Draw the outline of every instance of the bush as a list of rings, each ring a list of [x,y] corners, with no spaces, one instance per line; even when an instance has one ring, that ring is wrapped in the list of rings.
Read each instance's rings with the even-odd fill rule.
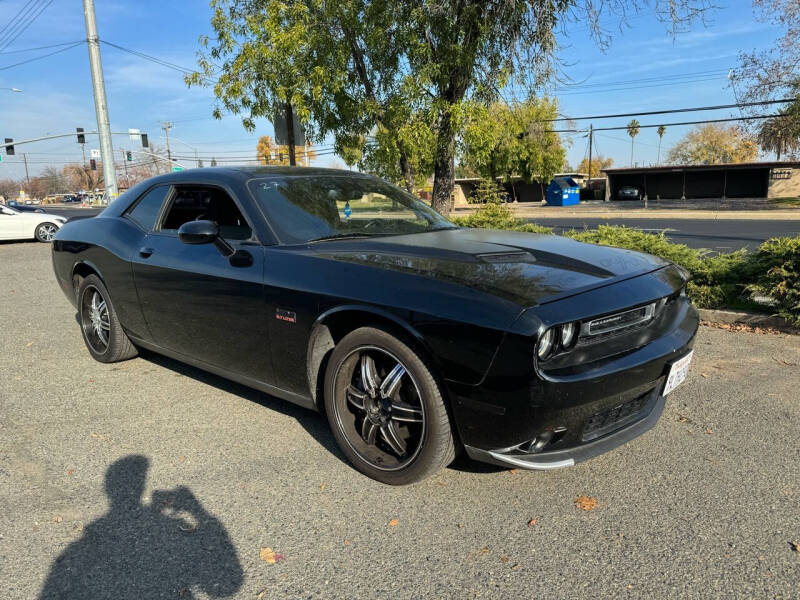
[[[501,204],[506,202],[506,195],[503,189],[494,182],[488,179],[482,179],[468,199],[468,202],[472,204]]]
[[[515,217],[509,207],[505,204],[499,204],[491,203],[478,208],[473,214],[463,217],[455,217],[451,219],[454,224],[465,227],[493,229],[499,229],[549,234],[552,233],[552,229],[547,227],[529,223]]]
[[[596,230],[572,231],[563,234],[578,241],[618,247],[652,254],[684,267],[693,277],[687,287],[688,294],[696,306],[703,308],[756,308],[763,310],[765,306],[756,304],[750,297],[755,293],[768,297],[779,315],[800,327],[800,238],[773,238],[762,244],[756,253],[749,253],[745,250],[709,257],[705,251],[692,249],[685,245],[672,243],[663,234],[655,235],[624,227],[601,225]],[[553,233],[551,228],[525,222],[515,217],[510,208],[504,204],[487,204],[468,216],[454,218],[453,222],[460,226],[544,233]]]
[[[794,324],[800,326],[800,237],[793,238],[772,238],[761,245],[742,270],[751,282],[747,290],[765,295],[774,300],[777,313]]]

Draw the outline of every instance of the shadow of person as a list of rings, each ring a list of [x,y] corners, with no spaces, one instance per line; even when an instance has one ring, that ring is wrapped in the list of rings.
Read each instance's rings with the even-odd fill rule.
[[[145,456],[131,455],[118,460],[107,469],[104,487],[111,503],[108,513],[86,526],[81,539],[69,545],[53,563],[39,599],[107,599],[194,598],[194,592],[201,591],[211,597],[220,598],[234,594],[242,586],[243,572],[235,549],[221,522],[206,511],[188,488],[179,486],[173,490],[155,490],[150,504],[143,504],[142,499],[149,462]]]

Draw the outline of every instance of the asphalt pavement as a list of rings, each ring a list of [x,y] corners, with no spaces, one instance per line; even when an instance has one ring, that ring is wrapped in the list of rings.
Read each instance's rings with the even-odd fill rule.
[[[644,218],[626,219],[586,218],[582,217],[570,218],[537,218],[525,219],[551,227],[558,233],[575,229],[596,229],[598,225],[605,224],[630,227],[651,233],[664,233],[671,241],[684,244],[693,248],[702,248],[722,253],[730,252],[743,248],[754,249],[770,237],[796,236],[800,235],[800,220],[767,220],[749,219],[745,220],[715,219],[648,219]]]
[[[460,459],[450,468],[417,485],[393,489],[362,476],[344,461],[322,416],[151,353],[113,366],[93,362],[83,345],[73,309],[54,282],[48,245],[26,243],[0,245],[0,587],[4,599],[50,598],[336,598],[797,598],[800,587],[800,554],[791,544],[800,542],[800,338],[701,328],[688,380],[669,396],[664,414],[654,430],[616,450],[569,469],[545,472],[500,469]],[[580,510],[573,501],[581,495],[597,499],[593,510]]]

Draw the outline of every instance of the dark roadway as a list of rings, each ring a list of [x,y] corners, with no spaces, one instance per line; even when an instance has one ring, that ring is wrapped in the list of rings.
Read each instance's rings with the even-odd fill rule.
[[[556,234],[573,229],[595,229],[599,224],[621,225],[652,233],[664,232],[671,241],[684,244],[693,248],[703,248],[722,253],[731,252],[742,248],[755,249],[764,241],[772,237],[796,236],[800,235],[800,220],[764,220],[706,219],[646,219],[560,218],[528,219],[529,222],[537,222],[542,225],[554,228]]]

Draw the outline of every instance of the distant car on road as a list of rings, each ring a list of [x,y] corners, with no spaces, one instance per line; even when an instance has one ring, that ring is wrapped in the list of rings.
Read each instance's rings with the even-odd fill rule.
[[[39,206],[23,204],[16,201],[10,201],[7,205],[12,208],[20,212],[29,212],[44,213],[45,211]]]
[[[74,195],[69,195],[71,196],[66,196],[62,198],[62,203],[74,203],[79,202],[81,201],[79,197]]]
[[[12,240],[35,239],[41,242],[50,242],[60,227],[68,220],[64,217],[45,213],[41,211],[33,212],[23,212],[9,206],[0,206],[0,240]]]
[[[620,200],[642,200],[642,195],[641,190],[637,187],[633,186],[623,186],[618,190],[617,199]]]
[[[196,169],[150,179],[130,189],[95,218],[69,221],[57,234],[52,249],[54,271],[62,291],[77,309],[83,337],[91,357],[106,364],[134,357],[139,347],[151,350],[324,413],[343,454],[363,473],[388,484],[416,482],[450,463],[460,447],[474,459],[512,467],[547,469],[567,466],[615,448],[653,427],[664,407],[665,396],[686,378],[699,317],[686,296],[687,272],[666,260],[628,250],[580,243],[560,236],[459,228],[409,194],[374,177],[337,170],[263,167]]]

